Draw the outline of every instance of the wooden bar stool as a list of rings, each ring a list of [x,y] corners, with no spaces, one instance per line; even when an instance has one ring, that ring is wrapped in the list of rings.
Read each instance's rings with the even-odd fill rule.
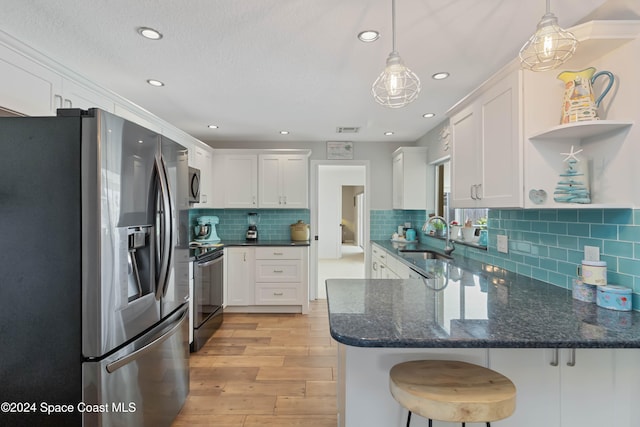
[[[409,410],[406,427],[410,426],[412,412],[429,419],[429,427],[432,427],[432,420],[452,422],[461,422],[464,427],[466,422],[484,422],[489,427],[491,422],[509,417],[515,410],[516,387],[508,378],[499,373],[484,367],[460,361],[440,360],[419,360],[396,364],[390,371],[390,391],[394,398],[405,408]]]

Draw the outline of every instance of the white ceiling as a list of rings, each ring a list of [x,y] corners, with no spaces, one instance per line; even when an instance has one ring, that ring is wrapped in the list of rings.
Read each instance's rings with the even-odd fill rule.
[[[204,142],[227,141],[414,141],[443,120],[446,109],[516,56],[519,48],[528,39],[545,10],[545,0],[397,0],[397,48],[404,61],[422,80],[422,91],[418,100],[403,109],[388,109],[375,103],[369,88],[380,72],[391,49],[391,0],[1,0],[0,29],[100,85],[123,96]],[[610,0],[602,7],[606,0],[553,0],[550,6],[564,28],[586,20],[604,17],[631,19],[627,6],[639,0]],[[140,37],[135,30],[141,26],[153,27],[165,35],[159,42]],[[365,45],[355,37],[363,29],[375,29],[381,32],[380,40]],[[336,126],[361,127],[359,134],[336,134]],[[445,81],[434,81],[430,75],[447,70],[452,76]],[[167,85],[157,89],[144,82],[150,78],[161,80]],[[434,119],[421,118],[425,112],[437,113]],[[219,124],[218,130],[207,129],[208,124]],[[392,137],[383,136],[384,131],[395,131]],[[290,131],[288,136],[278,134],[283,129]]]

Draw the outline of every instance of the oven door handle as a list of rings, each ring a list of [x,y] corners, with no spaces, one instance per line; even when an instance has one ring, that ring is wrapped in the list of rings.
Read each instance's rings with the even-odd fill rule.
[[[198,261],[197,266],[201,268],[207,267],[214,264],[222,261],[224,257],[220,256],[213,260],[204,262],[199,262]]]

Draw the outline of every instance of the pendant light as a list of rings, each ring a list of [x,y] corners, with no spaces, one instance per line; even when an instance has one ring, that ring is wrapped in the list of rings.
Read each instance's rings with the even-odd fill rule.
[[[553,69],[570,59],[574,53],[578,42],[573,34],[559,27],[557,18],[554,14],[550,12],[550,0],[546,0],[546,12],[537,25],[536,31],[520,50],[519,54],[522,67],[534,71],[545,71]]]
[[[375,100],[382,105],[391,108],[401,108],[415,100],[420,92],[421,86],[419,78],[409,69],[405,66],[396,49],[395,14],[395,0],[392,0],[392,39],[393,43],[392,50],[387,59],[385,68],[373,84],[372,91]]]

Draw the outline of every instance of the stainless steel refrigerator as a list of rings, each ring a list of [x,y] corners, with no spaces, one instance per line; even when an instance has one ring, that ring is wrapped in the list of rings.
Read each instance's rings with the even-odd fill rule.
[[[0,425],[24,426],[169,426],[181,408],[189,391],[188,302],[188,178],[187,149],[152,131],[101,110],[62,109],[56,117],[30,117],[0,118],[0,395],[5,403],[0,414]]]

